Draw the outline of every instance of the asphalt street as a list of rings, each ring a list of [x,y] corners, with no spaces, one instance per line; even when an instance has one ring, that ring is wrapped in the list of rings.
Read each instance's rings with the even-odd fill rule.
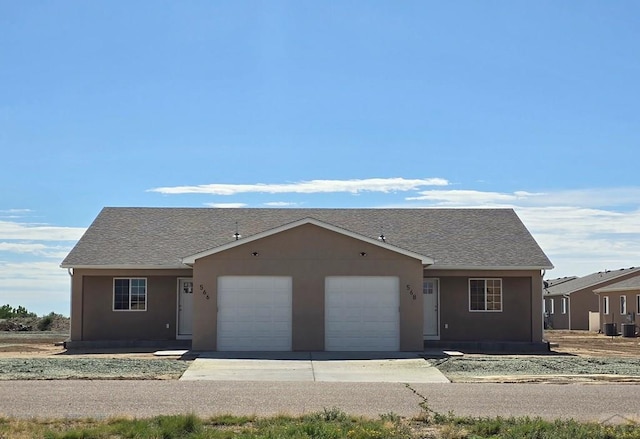
[[[89,417],[98,418],[117,416],[147,417],[163,414],[193,413],[204,417],[222,414],[265,416],[279,414],[298,415],[336,407],[350,414],[374,417],[391,412],[404,416],[419,415],[421,398],[403,383],[271,382],[221,381],[66,381],[0,381],[0,416],[31,418]],[[432,383],[428,384],[411,384],[412,389],[426,397],[431,408],[445,414],[451,411],[457,415],[486,416],[538,416],[549,419],[566,418],[604,422],[619,422],[624,419],[640,421],[640,400],[637,396],[640,386],[631,384],[565,385],[541,384],[470,384]]]

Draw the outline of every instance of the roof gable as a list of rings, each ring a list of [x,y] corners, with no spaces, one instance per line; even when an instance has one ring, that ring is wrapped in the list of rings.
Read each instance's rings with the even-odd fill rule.
[[[184,264],[191,265],[198,259],[249,243],[266,237],[275,235],[300,226],[308,224],[314,225],[336,233],[378,246],[421,261],[423,265],[431,265],[435,261],[430,257],[397,247],[382,241],[365,236],[359,235],[350,231],[312,218],[305,218],[300,220],[258,233],[247,238],[242,238],[208,250],[185,257],[181,260]]]

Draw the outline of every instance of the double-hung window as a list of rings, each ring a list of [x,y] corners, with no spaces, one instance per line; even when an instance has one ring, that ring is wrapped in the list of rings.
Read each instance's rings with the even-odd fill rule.
[[[146,311],[146,305],[147,283],[146,278],[114,278],[113,309],[115,311]]]
[[[562,314],[566,314],[567,312],[567,298],[563,297],[561,300],[561,312]]]
[[[609,313],[609,297],[607,296],[603,296],[602,299],[602,311],[604,315],[608,315]]]
[[[502,310],[502,279],[469,279],[469,310],[474,312],[478,311],[501,312]]]
[[[627,296],[623,295],[621,296],[620,297],[620,314],[622,315],[626,315],[627,313],[627,306],[626,297]]]
[[[640,295],[636,295],[636,314],[640,315]]]

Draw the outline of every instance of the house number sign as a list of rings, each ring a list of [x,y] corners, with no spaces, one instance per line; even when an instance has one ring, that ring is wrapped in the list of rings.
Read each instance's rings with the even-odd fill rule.
[[[406,287],[406,289],[408,293],[412,298],[414,300],[416,300],[417,296],[415,295],[411,286],[409,285],[411,284],[407,284]]]
[[[206,298],[208,301],[210,298],[210,297],[207,292],[202,283],[201,285],[200,283],[199,288],[201,292]]]

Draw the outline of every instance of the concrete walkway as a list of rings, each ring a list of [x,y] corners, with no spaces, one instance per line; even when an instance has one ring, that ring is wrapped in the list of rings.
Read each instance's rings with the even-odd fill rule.
[[[381,353],[377,352],[347,353],[308,352],[304,353],[275,353],[259,352],[235,353],[214,352],[201,354],[190,366],[179,380],[186,381],[208,380],[213,381],[271,381],[334,382],[376,382],[399,383],[449,383],[448,379],[436,368],[432,366],[422,357],[423,353]]]

